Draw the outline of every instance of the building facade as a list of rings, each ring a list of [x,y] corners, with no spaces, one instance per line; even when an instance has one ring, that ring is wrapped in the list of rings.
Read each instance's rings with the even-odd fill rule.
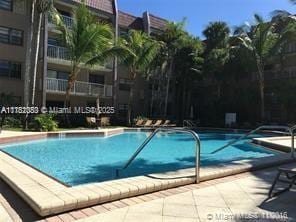
[[[72,91],[70,101],[70,106],[95,106],[98,95],[100,95],[100,105],[109,106],[114,106],[119,117],[125,118],[127,108],[130,85],[135,84],[135,88],[134,115],[143,114],[148,114],[149,106],[149,85],[143,78],[139,77],[135,83],[130,81],[128,68],[119,64],[116,61],[102,65],[97,65],[90,69],[82,69],[78,76]],[[26,45],[29,26],[29,6],[26,0],[0,0],[0,93],[12,94],[17,105],[23,104],[24,84],[24,78],[26,55]],[[38,62],[38,67],[36,87],[36,105],[57,106],[62,106],[64,102],[68,76],[70,72],[70,64],[67,49],[62,46],[58,40],[58,33],[50,18],[46,18],[42,27],[41,44]],[[87,0],[86,4],[98,20],[107,22],[114,28],[115,36],[125,35],[130,29],[134,29],[144,31],[152,35],[159,33],[166,26],[166,20],[150,14],[148,12],[144,12],[142,17],[133,16],[118,9],[116,0]],[[66,25],[70,27],[73,22],[72,17],[73,8],[80,4],[80,0],[59,0],[55,2],[55,6],[61,15]]]

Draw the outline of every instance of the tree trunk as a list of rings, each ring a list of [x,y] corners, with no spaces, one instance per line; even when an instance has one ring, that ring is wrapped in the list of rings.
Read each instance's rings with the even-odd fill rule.
[[[36,85],[37,74],[38,62],[39,53],[40,43],[40,41],[41,25],[43,13],[39,13],[37,19],[37,27],[35,37],[36,38],[36,42],[34,46],[35,49],[33,69],[33,73],[32,90],[32,98],[31,105],[34,106],[35,104]]]
[[[187,119],[186,104],[187,106],[186,101],[186,79],[183,83],[182,92],[182,107],[181,120],[180,122],[184,120],[186,117]]]
[[[134,89],[133,91],[133,86],[131,86],[130,91],[128,105],[127,121],[128,125],[131,126],[132,109],[133,99],[133,93]]]
[[[151,104],[150,102],[150,116],[154,115],[153,114],[153,110],[154,100],[154,93],[155,95],[154,90],[155,84],[155,80],[153,80],[152,87]]]
[[[133,106],[134,88],[134,84],[135,86],[134,82],[136,78],[136,73],[132,71],[131,73],[132,75],[133,84],[131,86],[129,95],[128,106],[127,121],[128,125],[131,126],[132,120],[131,121],[132,115]]]
[[[265,120],[265,94],[264,96],[265,92],[265,86],[264,81],[260,81],[259,85],[260,89],[260,100],[261,116],[261,121],[264,122]]]
[[[26,47],[26,59],[25,64],[24,83],[24,106],[27,107],[29,106],[30,100],[30,96],[31,76],[31,68],[32,48],[33,32],[34,26],[35,8],[36,4],[36,0],[32,0],[31,2],[30,15],[30,22],[27,36]],[[28,128],[28,114],[25,114],[25,117],[23,121],[23,128],[26,129]]]
[[[264,122],[265,120],[265,90],[264,73],[264,64],[263,66],[262,62],[257,62],[258,74],[259,87],[260,95],[260,113],[261,121]]]
[[[167,77],[166,90],[165,102],[164,113],[165,118],[167,116],[168,100],[169,95],[170,83],[171,78],[173,70],[174,59],[172,57],[170,64],[168,73]]]
[[[66,91],[65,99],[64,104],[64,108],[68,108],[70,105],[70,94],[73,87],[75,83],[75,78],[73,73],[71,73],[69,77]]]
[[[222,85],[220,81],[217,81],[217,96],[220,100],[221,96],[221,85]]]

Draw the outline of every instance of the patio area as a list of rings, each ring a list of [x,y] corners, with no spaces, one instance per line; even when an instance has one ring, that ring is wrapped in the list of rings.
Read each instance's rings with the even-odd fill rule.
[[[267,199],[267,194],[276,173],[276,168],[270,168],[254,172],[249,172],[204,182],[166,190],[113,202],[107,203],[46,218],[41,218],[35,214],[27,204],[12,190],[2,181],[0,181],[0,221],[34,221],[38,220],[47,221],[121,221],[126,222],[139,221],[139,217],[143,221],[214,221],[296,221],[296,215],[294,203],[296,198],[296,191],[295,186],[292,190],[272,199]],[[287,166],[296,166],[296,162]]]

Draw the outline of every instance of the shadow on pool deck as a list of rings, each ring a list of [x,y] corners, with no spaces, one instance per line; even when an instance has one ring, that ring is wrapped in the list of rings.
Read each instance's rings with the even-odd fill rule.
[[[10,215],[12,217],[13,221],[22,221],[27,222],[32,221],[36,221],[41,219],[41,217],[37,215],[27,203],[15,192],[1,179],[0,180],[0,202]]]

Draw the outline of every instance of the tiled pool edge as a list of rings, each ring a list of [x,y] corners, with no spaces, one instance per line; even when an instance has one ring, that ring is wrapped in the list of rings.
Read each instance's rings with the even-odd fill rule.
[[[183,178],[173,178],[169,179],[172,175],[176,176],[176,172],[161,174],[153,174],[154,178],[143,176],[129,178],[99,183],[95,183],[71,187],[67,187],[15,159],[0,151],[0,177],[16,192],[41,216],[46,216],[103,203],[135,196],[185,185],[191,184],[195,182],[194,173],[194,169],[181,170],[177,172],[180,176],[188,176]],[[290,162],[291,160],[287,154],[277,156],[259,159],[251,161],[238,161],[224,166],[201,168],[201,181],[204,181],[227,176],[262,168]]]

